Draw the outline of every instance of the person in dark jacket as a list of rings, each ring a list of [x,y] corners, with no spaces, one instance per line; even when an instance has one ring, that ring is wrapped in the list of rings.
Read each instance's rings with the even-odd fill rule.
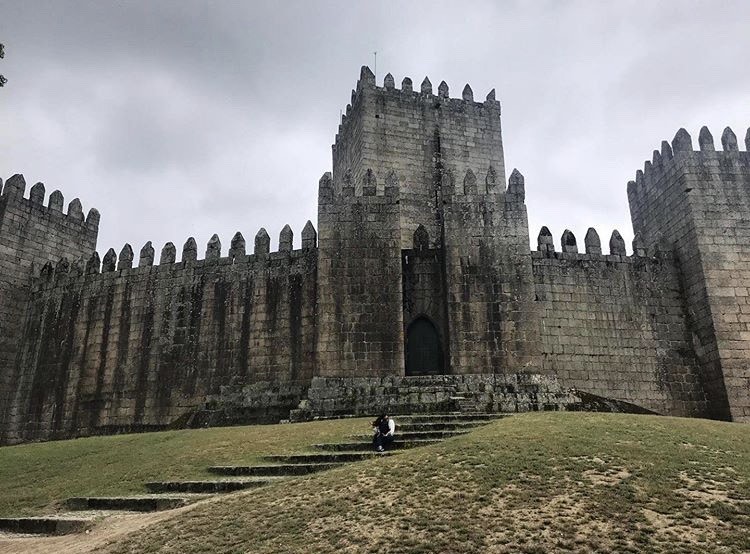
[[[374,436],[373,439],[373,445],[376,451],[380,452],[384,452],[387,446],[389,446],[395,440],[395,421],[387,414],[383,414],[376,419],[373,423]]]

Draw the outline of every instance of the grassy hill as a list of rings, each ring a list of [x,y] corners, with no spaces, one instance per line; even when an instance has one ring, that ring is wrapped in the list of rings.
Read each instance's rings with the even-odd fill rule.
[[[512,416],[434,446],[412,450],[229,496],[199,506],[107,546],[107,553],[154,552],[187,553],[369,552],[378,553],[592,552],[735,553],[750,551],[750,426],[709,421],[647,416],[573,413],[535,413]],[[47,472],[53,482],[73,480],[69,487],[90,487],[125,474],[118,493],[136,489],[138,483],[156,476],[193,476],[208,464],[253,461],[259,454],[297,450],[311,443],[337,439],[366,427],[366,420],[342,420],[307,424],[206,430],[91,439],[0,449],[0,486],[7,491],[13,477],[25,476],[42,460],[56,460]],[[53,495],[47,483],[33,483],[46,491],[30,503],[16,495],[2,506],[29,506]],[[9,476],[7,464],[21,461],[27,465]],[[79,451],[79,460],[61,461]],[[90,475],[104,470],[110,479]],[[73,469],[83,463],[88,471]],[[95,451],[78,445],[96,445]]]
[[[165,479],[198,479],[208,477],[207,466],[229,463],[256,463],[263,455],[299,452],[316,442],[333,442],[353,433],[369,431],[369,419],[349,419],[286,425],[217,428],[84,438],[73,440],[0,447],[0,516],[39,515],[55,511],[59,500],[74,496],[131,494],[144,492],[144,482]]]

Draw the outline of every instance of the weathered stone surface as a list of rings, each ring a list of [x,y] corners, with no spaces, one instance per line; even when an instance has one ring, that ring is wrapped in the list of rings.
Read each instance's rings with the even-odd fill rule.
[[[62,194],[59,190],[54,190],[51,194],[48,201],[48,206],[50,210],[54,210],[62,213],[64,198]],[[7,183],[6,188],[7,190]]]
[[[105,254],[102,264],[102,272],[111,272],[116,270],[117,255],[114,249],[110,248]]]
[[[42,182],[38,182],[31,188],[30,193],[30,201],[34,204],[41,206],[43,204],[45,196],[45,188]]]
[[[78,221],[84,221],[84,218],[81,201],[77,198],[70,202],[68,208],[67,213],[68,217],[72,218]]]
[[[267,232],[263,227],[258,232],[255,237],[254,250],[254,255],[267,255],[270,251],[270,238]]]
[[[574,235],[571,231],[566,229],[563,234],[561,239],[562,251],[566,253],[571,253],[575,254],[578,253],[577,243],[576,239]]]
[[[609,245],[611,255],[626,255],[626,249],[624,240],[618,231],[614,230],[610,238]]]
[[[420,89],[422,94],[432,94],[432,85],[428,77],[425,77],[421,84]]]
[[[290,226],[287,223],[282,229],[280,233],[279,240],[279,252],[291,252],[293,248],[293,232]]]
[[[537,248],[539,252],[548,253],[555,253],[554,241],[553,237],[549,229],[544,225],[539,232],[537,241],[539,246]]]
[[[206,252],[206,261],[215,261],[221,258],[221,242],[217,234],[214,234],[208,242]]]
[[[26,183],[23,175],[19,174],[15,174],[6,180],[3,190],[3,195],[10,196],[19,197],[23,197],[25,191]]]
[[[171,242],[167,242],[162,249],[160,256],[159,264],[163,265],[175,263],[176,259],[176,249],[175,245]]]
[[[387,89],[391,90],[395,89],[395,82],[392,74],[391,73],[387,73],[384,79],[384,87]]]
[[[150,240],[142,248],[140,252],[139,262],[138,267],[145,267],[152,266],[154,262],[155,251]]]
[[[314,249],[317,245],[317,233],[314,226],[310,220],[308,220],[305,225],[301,233],[302,249]]]
[[[118,259],[117,269],[120,270],[133,268],[132,267],[134,256],[132,248],[130,244],[126,243],[121,250]]]
[[[438,96],[442,98],[449,98],[449,88],[446,82],[442,80],[438,88]]]
[[[738,145],[737,138],[735,134],[730,127],[726,127],[723,132],[721,137],[722,147],[725,152],[730,151],[738,151]]]
[[[715,149],[713,137],[709,130],[705,125],[700,129],[699,136],[699,144],[700,150],[706,152],[710,152],[715,151]]]
[[[189,237],[186,241],[183,247],[181,261],[184,263],[193,262],[197,260],[197,243],[193,237]]]
[[[692,140],[688,132],[684,128],[680,128],[676,134],[672,142],[672,149],[675,154],[682,152],[687,153],[693,153]]]
[[[243,257],[246,255],[246,242],[242,233],[238,231],[233,237],[230,245],[229,256],[231,259],[235,259]]]
[[[601,246],[601,242],[599,236],[597,232],[594,228],[588,228],[584,241],[585,245],[585,250],[587,254],[593,254],[598,255],[602,253]]]

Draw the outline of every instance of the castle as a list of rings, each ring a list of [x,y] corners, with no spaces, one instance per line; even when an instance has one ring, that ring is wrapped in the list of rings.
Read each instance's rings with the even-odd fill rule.
[[[379,87],[372,72],[364,66],[334,141],[332,171],[319,179],[318,232],[309,221],[302,231],[301,249],[294,251],[291,228],[281,230],[278,252],[270,252],[268,234],[261,228],[249,254],[243,236],[237,232],[226,251],[214,235],[200,260],[196,240],[188,238],[178,259],[175,244],[165,244],[155,265],[155,249],[147,242],[136,259],[131,246],[96,254],[99,213],[92,208],[86,217],[77,198],[63,211],[63,195],[55,190],[44,206],[45,188],[38,182],[26,196],[23,176],[7,178],[0,197],[0,444],[130,430],[161,429],[232,404],[244,421],[264,421],[296,414],[364,413],[376,406],[442,408],[473,402],[473,409],[561,409],[583,392],[664,414],[750,421],[750,152],[739,150],[735,133],[726,128],[718,151],[707,128],[701,129],[698,152],[684,129],[658,149],[626,187],[635,235],[632,256],[615,230],[604,249],[597,231],[589,229],[581,247],[572,233],[564,232],[560,252],[546,227],[539,234],[537,251],[530,251],[523,175],[515,169],[506,180],[501,129],[501,109],[493,90],[479,103],[467,84],[460,98],[452,98],[444,81],[435,92],[427,78],[416,91],[407,77],[398,89],[390,73]]]

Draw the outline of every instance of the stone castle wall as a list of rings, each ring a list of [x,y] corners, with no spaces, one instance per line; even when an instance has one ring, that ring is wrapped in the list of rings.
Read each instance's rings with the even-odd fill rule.
[[[389,74],[380,88],[368,68],[363,69],[333,146],[333,170],[319,181],[318,235],[309,221],[302,233],[302,250],[292,250],[292,229],[282,229],[278,252],[270,252],[268,233],[260,230],[251,256],[238,232],[224,257],[216,235],[209,241],[203,261],[193,238],[186,242],[179,263],[172,243],[166,244],[156,266],[153,245],[145,244],[137,259],[129,245],[100,259],[95,250],[100,215],[93,209],[85,219],[78,199],[62,214],[62,194],[54,192],[45,208],[43,184],[36,184],[25,199],[23,177],[14,175],[2,188],[0,206],[0,442],[65,437],[121,430],[156,429],[177,421],[264,421],[285,416],[306,394],[309,401],[324,399],[330,414],[349,408],[351,397],[367,396],[367,410],[377,405],[379,391],[387,389],[393,406],[401,389],[419,400],[420,385],[449,387],[428,404],[435,409],[466,389],[492,410],[520,399],[514,385],[536,379],[579,391],[668,414],[750,420],[750,153],[740,152],[731,129],[722,135],[723,151],[716,151],[708,129],[702,129],[697,153],[684,130],[662,148],[627,187],[636,239],[630,257],[618,232],[612,234],[607,255],[595,230],[588,230],[581,253],[574,235],[566,230],[559,253],[546,227],[539,235],[537,252],[530,252],[524,177],[514,169],[506,183],[499,106],[492,91],[483,102],[475,102],[467,84],[460,98],[450,98],[444,82],[434,94],[427,78],[417,93],[407,78],[398,90]],[[418,325],[441,350],[434,367],[409,368],[409,333]]]
[[[221,246],[215,236],[209,243],[205,260],[197,260],[195,241],[187,241],[180,263],[175,261],[175,248],[170,244],[164,247],[159,265],[153,266],[154,250],[148,243],[141,252],[138,267],[133,267],[133,252],[127,244],[117,260],[113,250],[105,256],[99,273],[99,259],[95,253],[84,266],[71,266],[65,258],[54,267],[48,263],[34,282],[15,368],[9,373],[14,386],[9,420],[4,430],[5,442],[43,438],[57,438],[123,430],[161,428],[203,404],[227,385],[278,383],[309,383],[315,360],[315,311],[317,256],[314,231],[310,224],[303,233],[303,250],[292,250],[291,230],[282,231],[279,252],[269,252],[269,238],[263,229],[257,236],[254,255],[246,255],[244,239],[236,234],[227,257],[221,257]],[[281,398],[282,408],[267,400],[265,405],[278,416],[296,405],[300,398]]]
[[[568,232],[563,236],[563,252],[553,252],[550,237],[545,228],[541,233],[539,251],[532,252],[537,303],[540,307],[542,362],[543,372],[556,375],[561,384],[604,397],[633,403],[659,413],[686,416],[707,416],[708,410],[699,363],[693,350],[680,276],[674,259],[670,256],[653,257],[640,250],[632,256],[626,256],[624,243],[617,232],[612,234],[610,254],[602,254],[598,236],[592,228],[587,235],[587,253],[578,253],[575,238]]]

